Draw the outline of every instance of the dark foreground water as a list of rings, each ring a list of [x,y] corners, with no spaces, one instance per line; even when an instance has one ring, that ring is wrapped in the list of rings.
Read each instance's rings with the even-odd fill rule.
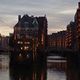
[[[56,57],[52,56],[54,57],[49,57],[47,60],[47,69],[43,68],[44,69],[40,69],[38,68],[36,72],[30,70],[29,72],[28,69],[26,73],[26,71],[23,71],[21,74],[18,70],[18,72],[11,70],[10,71],[9,64],[9,56],[7,55],[0,55],[0,80],[67,80],[66,71],[67,70],[63,70],[64,66],[65,61],[63,59],[62,62],[64,64],[57,64],[61,62],[60,60],[53,60],[56,59],[60,59],[60,57]],[[61,65],[63,68],[61,70],[60,67]]]

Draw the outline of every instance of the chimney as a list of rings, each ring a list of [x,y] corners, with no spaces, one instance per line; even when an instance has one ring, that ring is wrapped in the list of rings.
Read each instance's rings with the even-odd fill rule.
[[[80,8],[80,2],[78,2],[78,8]]]
[[[21,19],[21,15],[18,15],[18,21],[22,20]]]

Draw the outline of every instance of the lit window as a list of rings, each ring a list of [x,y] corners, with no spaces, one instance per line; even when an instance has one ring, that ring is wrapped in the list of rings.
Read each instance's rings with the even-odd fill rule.
[[[21,51],[23,48],[24,47],[21,47]]]
[[[22,56],[20,52],[19,57],[21,57]]]
[[[16,42],[19,44],[23,44],[24,43],[20,41]]]
[[[77,20],[80,21],[80,19]]]
[[[19,44],[20,44],[20,41],[16,42]]]
[[[29,58],[29,54],[27,54],[26,57]]]
[[[23,44],[23,42],[20,42],[20,44]]]
[[[42,39],[41,40],[43,45],[44,43],[44,35],[42,33]]]
[[[28,46],[24,46],[24,50],[27,50],[29,47]]]
[[[23,42],[26,44],[30,44],[30,42]]]

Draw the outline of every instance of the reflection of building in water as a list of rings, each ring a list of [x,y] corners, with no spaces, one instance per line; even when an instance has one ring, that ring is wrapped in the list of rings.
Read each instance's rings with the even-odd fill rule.
[[[28,71],[24,71],[24,72],[19,70],[18,72],[18,70],[14,71],[12,69],[12,72],[10,72],[10,80],[33,80],[33,73],[32,72],[27,70]]]
[[[63,71],[61,70],[66,71],[67,69],[67,63],[64,59],[63,61],[61,60],[53,60],[55,61],[50,62],[52,61],[48,62],[48,68],[53,68],[57,70],[60,70]]]
[[[41,68],[40,66],[38,67],[39,66],[35,67],[35,69],[32,68],[26,69],[27,68],[23,69],[22,68],[20,69],[21,68],[15,69],[10,69],[10,80],[46,80],[46,74],[47,76],[46,71],[46,67],[42,66]]]
[[[50,68],[62,71],[67,71],[67,59],[65,57],[57,56],[48,56],[47,59],[47,67]]]
[[[3,70],[7,70],[9,67],[9,56],[3,55],[5,56],[1,55],[0,56],[0,69]],[[3,54],[5,54],[4,52]]]

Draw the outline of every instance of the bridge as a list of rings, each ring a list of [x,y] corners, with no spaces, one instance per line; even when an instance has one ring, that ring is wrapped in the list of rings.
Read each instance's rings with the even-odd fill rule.
[[[74,79],[66,79],[69,80],[80,80],[80,51],[70,49],[62,48],[46,47],[48,48],[44,49],[44,51],[47,56],[51,56],[58,55],[64,57],[66,57],[67,63],[67,70],[68,68],[67,72],[68,74],[66,75],[71,76],[72,74],[73,78]],[[74,75],[74,73],[75,73],[75,74]]]
[[[9,52],[10,49],[8,48],[4,48],[0,47],[0,52]]]
[[[47,56],[56,54],[57,55],[63,56],[66,57],[73,55],[78,55],[79,53],[79,51],[71,49],[63,48],[58,48],[52,47],[48,47],[45,49],[44,50]]]

